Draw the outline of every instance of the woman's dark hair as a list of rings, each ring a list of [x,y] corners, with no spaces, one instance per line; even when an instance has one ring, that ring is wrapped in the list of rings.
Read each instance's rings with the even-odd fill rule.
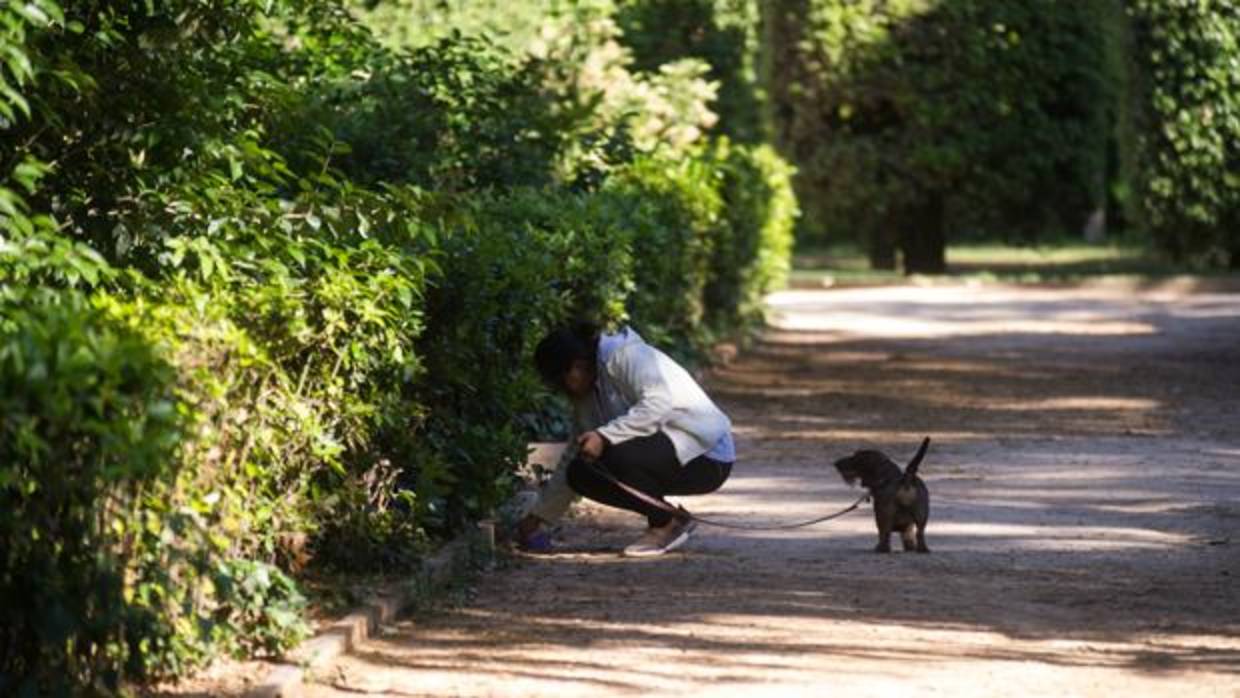
[[[542,379],[550,385],[560,386],[565,375],[576,360],[586,360],[592,364],[596,359],[600,328],[596,325],[586,322],[578,322],[556,328],[541,340],[535,349],[534,358],[535,365]]]

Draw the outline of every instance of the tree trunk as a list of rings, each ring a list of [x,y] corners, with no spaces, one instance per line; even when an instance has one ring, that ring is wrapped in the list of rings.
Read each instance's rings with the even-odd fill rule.
[[[878,228],[871,233],[868,243],[868,255],[871,269],[894,271],[897,267],[897,241],[896,228],[891,217],[887,217]]]
[[[902,233],[902,248],[904,255],[904,271],[906,275],[917,274],[943,274],[946,270],[946,260],[945,256],[946,236],[945,204],[943,194],[936,191],[927,194],[921,203],[914,211],[914,215],[909,217]]]

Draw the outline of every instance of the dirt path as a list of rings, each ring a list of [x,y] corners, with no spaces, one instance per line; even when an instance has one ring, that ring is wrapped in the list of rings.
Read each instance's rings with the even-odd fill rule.
[[[475,597],[454,610],[411,620],[319,677],[312,696],[806,695],[1240,696],[1240,297],[946,288],[781,293],[771,299],[775,327],[763,342],[710,380],[711,391],[735,420],[742,461],[723,491],[688,502],[702,515],[753,522],[786,522],[840,508],[855,496],[827,467],[831,460],[868,444],[907,459],[924,433],[936,439],[922,472],[931,489],[930,555],[873,554],[873,522],[866,513],[793,533],[740,533],[701,529],[682,553],[639,562],[614,553],[638,533],[636,518],[586,506],[564,526],[560,541],[573,552],[518,559],[511,568],[482,579]]]

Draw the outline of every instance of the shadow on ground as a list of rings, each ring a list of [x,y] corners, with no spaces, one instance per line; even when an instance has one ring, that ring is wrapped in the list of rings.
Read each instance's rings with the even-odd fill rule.
[[[461,692],[533,695],[521,683],[600,692],[647,692],[654,686],[769,686],[862,682],[948,676],[984,695],[1016,681],[1052,679],[1098,688],[1097,695],[1151,688],[1131,681],[1174,679],[1209,694],[1240,678],[1240,416],[1240,297],[1204,296],[1170,299],[1130,296],[1085,298],[1053,293],[971,296],[968,290],[880,290],[794,295],[772,306],[777,326],[737,362],[714,373],[709,388],[734,419],[743,460],[722,492],[685,503],[703,515],[752,523],[807,519],[848,503],[853,497],[827,465],[858,447],[878,447],[906,459],[924,434],[935,438],[923,472],[932,489],[931,554],[873,554],[873,523],[858,513],[829,526],[786,533],[701,531],[685,552],[653,560],[622,559],[615,554],[638,530],[626,516],[593,508],[564,527],[562,553],[547,557],[518,557],[506,573],[485,578],[478,596],[454,611],[416,619],[354,657],[336,688],[347,692],[370,671],[410,670],[421,676],[471,677]],[[385,693],[403,695],[390,681]]]

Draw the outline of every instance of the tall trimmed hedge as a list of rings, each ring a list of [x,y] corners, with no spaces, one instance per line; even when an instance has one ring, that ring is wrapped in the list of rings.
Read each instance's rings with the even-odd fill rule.
[[[734,331],[738,323],[744,327],[762,319],[764,297],[769,291],[785,286],[790,271],[795,225],[801,210],[791,184],[795,170],[769,145],[738,145],[722,139],[715,144],[713,156],[722,166],[721,190],[723,213],[728,225],[727,232],[717,240],[711,265],[712,273],[704,292],[708,325],[724,332]]]
[[[692,65],[647,78],[632,75],[606,21],[596,27],[602,45],[580,52],[573,33],[566,53],[514,54],[481,37],[449,37],[409,52],[382,47],[334,1],[57,4],[35,1],[0,7],[5,56],[0,112],[0,371],[0,598],[24,600],[0,608],[0,695],[112,693],[125,682],[186,673],[219,653],[278,653],[305,633],[295,576],[308,565],[352,571],[406,570],[437,537],[490,510],[506,496],[549,397],[528,366],[532,347],[548,328],[571,317],[631,322],[676,353],[699,357],[714,338],[752,323],[755,299],[781,281],[795,207],[787,197],[789,170],[768,150],[704,138],[707,86]],[[610,54],[607,81],[579,73]]]
[[[737,145],[724,138],[696,150],[690,157],[672,159],[665,156],[642,157],[613,174],[600,194],[610,200],[609,211],[620,217],[619,226],[630,235],[633,257],[641,261],[634,279],[636,286],[628,304],[630,318],[652,341],[665,346],[688,361],[701,361],[705,350],[717,338],[735,335],[762,321],[761,297],[784,284],[789,270],[794,224],[799,211],[791,185],[792,169],[768,146]]]
[[[0,587],[7,600],[0,608],[0,691],[33,694],[36,686],[64,695],[78,686],[115,685],[120,669],[142,661],[130,639],[159,616],[161,600],[148,597],[145,586],[127,589],[128,568],[144,566],[143,547],[162,531],[161,521],[145,511],[147,498],[161,496],[161,484],[175,477],[175,453],[185,421],[175,398],[175,370],[146,339],[75,294],[39,295],[24,303],[4,302],[4,325],[0,335],[0,513]],[[32,683],[21,685],[4,676],[12,672]]]
[[[1143,225],[1151,232],[1158,244],[1177,258],[1202,266],[1227,266],[1240,270],[1240,7],[1235,2],[1178,0],[1163,1],[1133,0],[1128,6],[1133,26],[1137,80],[1138,117],[1142,123],[1137,142],[1137,209]]]
[[[0,332],[0,371],[5,419],[0,421],[0,538],[5,541],[0,588],[9,600],[0,612],[0,688],[8,695],[68,695],[115,692],[123,678],[183,672],[219,651],[274,652],[304,636],[303,598],[280,570],[256,558],[255,540],[274,535],[272,522],[288,520],[271,508],[302,505],[279,487],[306,476],[290,470],[259,471],[264,456],[236,459],[243,435],[274,428],[283,432],[284,440],[260,437],[251,444],[288,446],[302,438],[285,413],[277,415],[254,383],[263,372],[249,373],[235,361],[257,358],[224,321],[194,326],[184,321],[193,310],[127,302],[106,294],[32,292],[0,301],[7,322]]]
[[[733,202],[731,221],[719,213],[728,179],[714,173],[705,152],[681,171],[652,161],[597,195],[521,189],[493,197],[437,199],[408,190],[403,212],[417,222],[413,238],[405,227],[372,229],[370,240],[234,240],[188,253],[180,263],[197,274],[214,254],[226,265],[204,283],[184,277],[163,288],[157,300],[124,301],[104,292],[74,302],[48,321],[76,323],[76,332],[54,323],[41,335],[55,344],[32,344],[21,334],[39,326],[33,315],[76,297],[51,291],[48,302],[12,316],[11,333],[0,335],[6,396],[18,400],[72,390],[62,401],[6,405],[5,442],[25,449],[6,454],[0,472],[6,504],[0,535],[14,541],[45,516],[71,517],[46,523],[59,534],[75,520],[81,547],[103,555],[87,570],[70,548],[41,564],[31,556],[55,550],[44,545],[10,548],[0,592],[31,600],[3,618],[13,633],[0,648],[0,680],[46,689],[184,672],[217,651],[275,651],[299,636],[296,593],[270,564],[296,569],[296,536],[310,534],[319,563],[348,568],[399,567],[416,553],[424,532],[446,531],[493,508],[508,492],[528,438],[523,419],[547,399],[528,364],[533,345],[553,323],[583,315],[606,321],[627,317],[681,355],[699,356],[710,338],[702,313],[735,330],[742,298],[755,298],[776,283],[792,222],[761,206]],[[146,400],[98,423],[96,437],[111,442],[113,429],[152,450],[150,470],[128,461],[100,482],[71,470],[51,480],[40,464],[71,468],[73,461],[45,444],[102,460],[132,449],[125,439],[100,450],[67,430],[90,423],[78,410],[102,397],[127,401],[120,385]],[[709,251],[762,239],[748,272],[712,266]],[[118,356],[115,383],[79,376],[52,361],[67,354],[84,370],[112,372],[104,358]],[[134,348],[101,351],[92,344],[115,330]],[[640,254],[671,260],[658,269],[637,269]],[[257,606],[241,593],[277,581]],[[88,606],[72,611],[60,606],[70,589]],[[733,229],[732,221],[766,222],[759,231]],[[667,237],[668,224],[684,225],[693,235]],[[711,304],[710,288],[734,290]],[[31,370],[58,388],[32,384]],[[134,424],[162,428],[158,440]],[[695,261],[696,277],[677,264]],[[87,313],[82,302],[108,310]]]

